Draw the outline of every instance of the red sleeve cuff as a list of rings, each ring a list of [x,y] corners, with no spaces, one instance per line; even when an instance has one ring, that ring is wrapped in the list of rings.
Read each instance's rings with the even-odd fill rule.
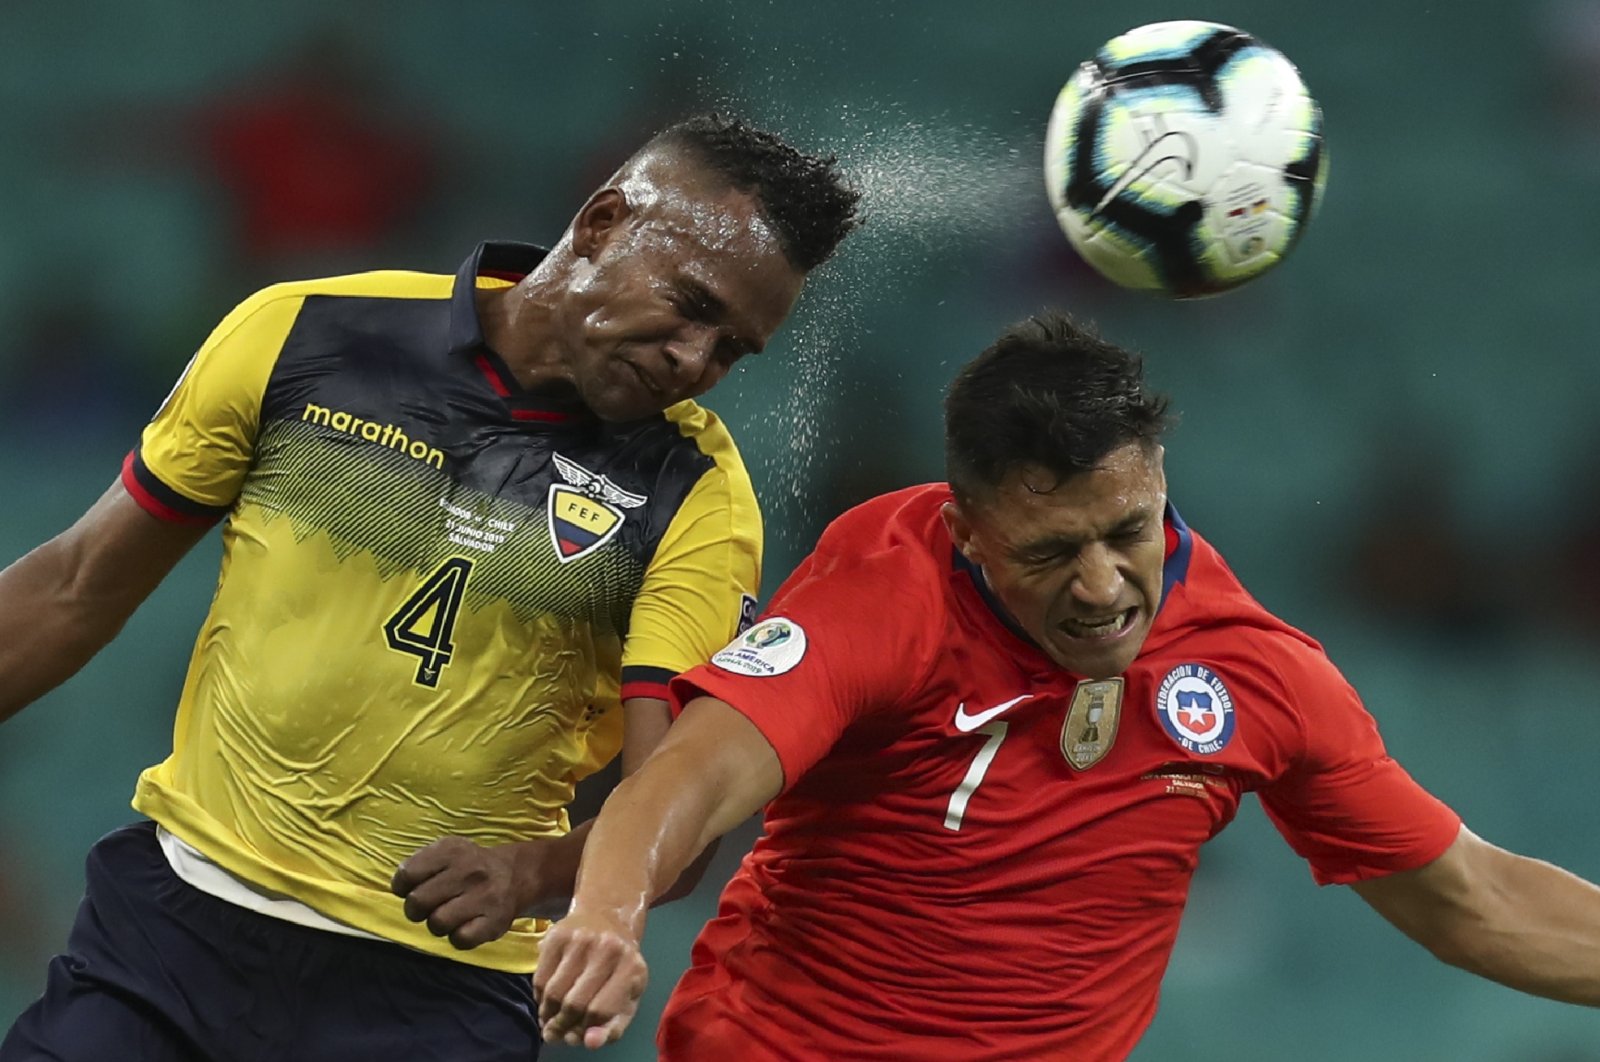
[[[198,525],[210,525],[226,515],[230,507],[207,506],[184,497],[163,483],[144,464],[138,453],[135,449],[126,456],[121,468],[121,482],[128,493],[140,507],[158,519],[169,522]]]
[[[669,684],[676,674],[672,669],[644,666],[630,666],[622,668],[621,679],[620,696],[623,701],[633,698],[643,697],[670,701],[670,693]]]
[[[741,684],[737,676],[727,676],[713,665],[703,665],[673,679],[670,684],[669,708],[675,721],[688,703],[703,695],[723,702],[750,721],[772,747],[779,760],[785,780],[784,789],[794,780],[798,779],[810,765],[810,760],[802,759],[806,752],[798,746],[794,733],[778,724],[772,715],[752,708],[750,699],[732,691]],[[725,675],[733,681],[724,683]]]
[[[1374,854],[1371,858],[1339,862],[1331,865],[1312,861],[1311,868],[1313,879],[1319,885],[1349,885],[1398,873],[1422,868],[1442,856],[1459,836],[1463,820],[1445,808],[1445,814],[1434,822],[1428,836],[1413,847],[1402,853]]]

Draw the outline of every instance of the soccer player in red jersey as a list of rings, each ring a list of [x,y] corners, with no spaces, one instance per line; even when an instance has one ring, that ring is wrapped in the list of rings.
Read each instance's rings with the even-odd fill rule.
[[[1600,889],[1553,866],[1512,854],[1479,839],[1387,755],[1372,718],[1315,641],[1265,611],[1168,503],[1161,442],[1166,400],[1146,391],[1137,358],[1052,314],[1013,328],[959,374],[946,403],[948,483],[916,487],[877,498],[840,517],[777,594],[766,619],[672,686],[681,714],[655,755],[608,800],[586,848],[571,913],[547,938],[536,977],[545,1037],[596,1047],[622,1034],[646,978],[638,947],[648,904],[708,842],[766,805],[766,832],[724,893],[668,1006],[657,1040],[665,1062],[1124,1059],[1149,1024],[1200,847],[1227,824],[1250,791],[1320,882],[1349,884],[1381,914],[1444,960],[1531,993],[1600,1005]]]

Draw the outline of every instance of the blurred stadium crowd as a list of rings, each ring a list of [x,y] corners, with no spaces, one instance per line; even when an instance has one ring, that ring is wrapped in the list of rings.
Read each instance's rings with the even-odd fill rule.
[[[729,106],[842,155],[868,189],[869,229],[814,285],[781,341],[707,402],[733,424],[768,514],[768,592],[834,513],[875,491],[941,476],[937,400],[948,375],[1003,324],[1048,303],[1078,312],[1146,356],[1183,416],[1168,453],[1174,502],[1271,608],[1317,635],[1365,696],[1396,755],[1483,835],[1600,878],[1592,780],[1600,683],[1600,427],[1594,419],[1600,328],[1600,2],[1585,0],[1508,12],[1480,0],[1429,12],[1364,0],[1293,13],[1261,0],[1219,0],[1200,11],[1135,0],[1095,14],[1028,3],[609,3],[603,12],[514,3],[280,4],[224,12],[183,3],[52,5],[26,0],[0,10],[0,232],[0,553],[7,562],[67,524],[101,491],[194,348],[234,302],[271,281],[381,267],[448,272],[484,237],[553,241],[584,194],[648,131],[692,108]],[[1252,288],[1204,304],[1168,305],[1110,290],[1072,257],[1045,205],[1037,159],[1044,118],[1059,82],[1104,39],[1142,21],[1183,16],[1234,22],[1295,57],[1326,112],[1332,167],[1324,209],[1289,265]],[[1435,965],[1347,894],[1318,890],[1254,807],[1207,852],[1156,1024],[1136,1057],[1232,1060],[1369,1058],[1555,1062],[1600,1059],[1600,1017],[1518,997]],[[163,756],[189,645],[215,576],[216,549],[202,547],[87,671],[0,732],[0,1017],[6,1024],[42,984],[42,964],[65,935],[91,840],[124,820],[136,771]],[[645,1012],[658,1008],[750,831],[730,840],[699,894],[652,918],[654,978]],[[648,1037],[636,1032],[605,1057],[650,1058]]]

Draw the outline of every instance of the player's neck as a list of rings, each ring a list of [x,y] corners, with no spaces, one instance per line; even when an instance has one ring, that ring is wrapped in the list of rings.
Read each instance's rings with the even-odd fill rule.
[[[538,283],[531,277],[510,288],[477,290],[476,305],[485,344],[504,362],[523,389],[540,390],[553,385],[570,384],[570,375],[558,336],[557,322],[548,301],[538,297]]]

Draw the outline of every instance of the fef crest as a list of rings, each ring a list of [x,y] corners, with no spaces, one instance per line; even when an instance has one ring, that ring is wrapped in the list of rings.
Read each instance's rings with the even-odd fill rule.
[[[647,497],[622,490],[604,476],[593,473],[567,458],[554,453],[554,463],[565,483],[552,484],[549,490],[547,511],[550,531],[557,558],[563,564],[593,553],[616,535],[625,520],[625,509],[637,508],[647,501]]]

